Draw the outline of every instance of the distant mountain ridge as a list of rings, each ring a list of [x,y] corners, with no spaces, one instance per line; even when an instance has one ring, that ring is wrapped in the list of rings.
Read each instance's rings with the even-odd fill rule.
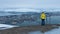
[[[21,25],[21,26],[24,26],[24,25],[27,26],[27,25],[39,25],[40,24],[41,20],[40,20],[40,15],[41,13],[36,13],[36,12],[19,12],[19,14],[18,13],[15,13],[15,14],[13,13],[13,14],[10,13],[9,15],[5,15],[5,16],[0,16],[0,23],[4,24],[19,25],[19,26]],[[50,16],[60,16],[60,13],[59,12],[46,12],[47,17],[50,17]],[[7,12],[8,13],[8,12]],[[3,13],[2,13],[3,14]],[[13,14],[14,14],[14,15]],[[56,17],[57,18],[57,17]],[[33,24],[32,24],[33,23]],[[27,24],[27,25],[26,25]]]

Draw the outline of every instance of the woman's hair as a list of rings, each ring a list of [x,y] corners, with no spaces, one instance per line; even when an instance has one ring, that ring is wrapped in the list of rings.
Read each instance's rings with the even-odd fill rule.
[[[42,13],[44,13],[43,11]]]

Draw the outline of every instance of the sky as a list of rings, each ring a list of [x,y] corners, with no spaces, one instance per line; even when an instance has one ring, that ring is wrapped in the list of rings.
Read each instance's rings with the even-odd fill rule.
[[[23,8],[21,7],[26,8],[60,8],[60,0],[0,0],[0,8]]]

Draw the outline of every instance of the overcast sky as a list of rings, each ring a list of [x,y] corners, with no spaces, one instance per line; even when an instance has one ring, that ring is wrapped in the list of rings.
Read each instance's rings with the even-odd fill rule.
[[[0,0],[0,8],[16,8],[20,7],[31,8],[60,8],[60,0]]]

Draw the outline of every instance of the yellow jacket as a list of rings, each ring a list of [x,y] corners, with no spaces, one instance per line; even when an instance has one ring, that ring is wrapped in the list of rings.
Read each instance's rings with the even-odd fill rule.
[[[42,19],[46,19],[46,14],[44,13],[42,13],[40,17]]]

